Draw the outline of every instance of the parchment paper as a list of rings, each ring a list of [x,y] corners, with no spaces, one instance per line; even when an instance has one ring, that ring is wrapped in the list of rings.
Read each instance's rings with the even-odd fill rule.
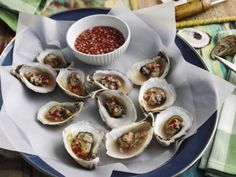
[[[164,148],[158,145],[154,138],[151,143],[145,151],[140,155],[134,158],[125,160],[116,160],[106,155],[104,144],[98,154],[100,158],[100,166],[92,172],[80,168],[67,153],[63,145],[62,138],[62,131],[67,125],[60,127],[51,127],[42,125],[36,121],[36,114],[39,108],[50,100],[63,101],[71,100],[58,88],[52,93],[46,94],[33,93],[9,73],[9,67],[1,67],[1,86],[3,101],[3,106],[0,117],[1,124],[1,128],[11,143],[17,151],[38,155],[54,168],[66,176],[77,176],[78,173],[82,176],[110,176],[113,170],[125,171],[136,173],[144,173],[150,171],[159,167],[170,159],[176,151],[175,147]],[[226,82],[217,79],[209,73],[190,64],[184,61],[179,50],[174,43],[175,29],[174,8],[173,4],[166,4],[145,9],[138,11],[136,14],[124,7],[122,3],[118,2],[116,6],[109,13],[118,16],[127,22],[131,31],[131,41],[127,51],[121,58],[110,65],[102,68],[114,68],[126,73],[133,63],[156,55],[159,49],[163,50],[167,53],[171,60],[171,70],[166,80],[175,86],[177,94],[177,98],[175,105],[183,107],[193,114],[194,119],[194,123],[187,136],[192,135],[215,111],[217,107],[217,97],[214,83],[223,83],[225,87],[221,102],[232,91],[234,87]],[[49,19],[45,17],[31,16],[24,14],[20,14],[19,22],[23,27],[16,37],[13,58],[13,64],[31,63],[39,51],[49,48],[58,48],[62,49],[65,56],[70,60],[74,60],[76,66],[82,70],[87,74],[102,67],[91,66],[77,61],[66,47],[65,36],[67,30],[73,22],[60,22]],[[99,116],[93,100],[88,100],[84,109],[79,117],[74,122],[81,120],[88,120],[99,125],[107,132]],[[138,105],[138,98],[139,87],[135,87],[129,95],[134,102],[138,113],[138,119],[144,118]],[[30,19],[34,21],[28,28],[24,28],[25,24],[24,19]],[[14,131],[8,134],[9,129]]]

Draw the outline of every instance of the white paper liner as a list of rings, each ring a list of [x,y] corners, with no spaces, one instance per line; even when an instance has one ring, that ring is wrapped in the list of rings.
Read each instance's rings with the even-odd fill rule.
[[[79,173],[82,176],[110,176],[112,170],[117,170],[138,173],[144,173],[156,169],[169,160],[174,155],[175,150],[172,146],[168,148],[164,148],[157,144],[154,139],[145,151],[140,155],[134,158],[125,160],[116,160],[106,155],[104,144],[99,152],[100,162],[100,166],[95,170],[91,172],[80,168],[67,153],[63,146],[62,135],[62,131],[65,126],[61,127],[50,127],[42,125],[36,121],[36,115],[37,111],[42,105],[51,100],[60,101],[66,101],[70,100],[60,89],[48,94],[42,94],[34,93],[28,89],[14,77],[9,72],[9,67],[1,67],[1,86],[4,107],[1,113],[1,119],[2,129],[13,144],[17,151],[38,155],[49,163],[54,168],[66,176],[74,176]],[[220,101],[224,100],[227,95],[232,91],[234,87],[226,82],[215,77],[209,73],[184,61],[179,50],[174,43],[175,32],[175,28],[173,8],[173,4],[166,4],[141,10],[137,12],[138,16],[126,8],[119,2],[111,11],[110,13],[124,19],[129,25],[131,32],[131,41],[127,52],[119,59],[110,65],[102,68],[114,68],[126,73],[133,63],[156,55],[159,49],[164,50],[171,59],[171,70],[166,80],[175,86],[177,94],[177,98],[175,105],[183,107],[189,111],[194,116],[194,123],[189,132],[188,136],[192,134],[216,111],[217,105],[217,99],[214,82],[224,84],[224,93]],[[77,61],[66,47],[65,36],[67,30],[73,22],[60,22],[49,19],[45,17],[30,17],[26,14],[20,14],[19,21],[20,25],[25,18],[37,21],[28,28],[21,28],[21,32],[17,35],[14,48],[13,64],[31,63],[40,50],[51,48],[62,48],[65,56],[76,63],[76,66],[83,70],[87,74],[102,67],[91,66]],[[106,132],[107,130],[99,117],[98,112],[93,100],[88,100],[80,116],[74,122],[81,120],[88,120],[100,125]],[[131,97],[135,104],[138,114],[138,119],[144,118],[138,104],[138,96],[139,88],[135,87],[129,96]],[[17,137],[21,141],[14,141],[15,135],[19,130],[15,129],[11,134],[5,133],[9,130],[13,130],[14,126],[18,127],[22,133],[18,133]]]

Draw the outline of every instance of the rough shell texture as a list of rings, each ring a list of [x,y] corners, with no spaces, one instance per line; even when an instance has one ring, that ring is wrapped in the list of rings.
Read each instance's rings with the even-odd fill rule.
[[[186,135],[188,129],[192,126],[192,122],[193,120],[192,116],[189,112],[182,108],[181,107],[173,106],[163,111],[159,114],[156,117],[154,127],[154,134],[157,140],[160,144],[164,146],[168,146],[172,143],[173,143],[177,140],[185,135]],[[177,115],[181,117],[183,120],[183,128],[176,134],[172,137],[171,138],[167,138],[163,130],[165,122],[173,115]]]
[[[136,121],[137,117],[137,115],[135,107],[132,101],[128,96],[123,93],[119,91],[111,90],[106,90],[99,92],[96,96],[97,106],[98,104],[99,113],[102,119],[107,126],[113,129],[114,128],[124,125],[127,125]],[[124,106],[126,110],[124,111],[126,112],[124,116],[120,118],[117,118],[111,117],[106,108],[104,105],[104,104],[108,98],[113,98],[111,97],[116,97],[119,102]]]
[[[105,89],[109,89],[99,82],[99,80],[104,76],[116,76],[122,79],[122,84],[119,88],[118,90],[126,94],[127,94],[132,90],[133,86],[133,85],[129,78],[123,73],[119,71],[115,70],[98,70],[88,75],[87,80],[89,82],[95,85],[100,88]]]
[[[76,68],[64,68],[66,69],[61,69],[56,79],[56,81],[60,88],[68,95],[72,97],[80,100],[85,99],[90,97],[91,96],[87,93],[85,83],[85,77],[84,72]],[[68,89],[67,84],[68,86],[68,78],[71,73],[76,73],[76,77],[80,80],[85,90],[85,95],[79,95],[74,93],[69,90]]]
[[[11,71],[11,75],[12,74],[19,79],[30,89],[36,92],[41,93],[47,93],[53,91],[56,86],[56,73],[51,67],[38,63],[33,63],[29,64],[24,64],[15,66]],[[50,84],[46,87],[41,86],[37,86],[31,83],[25,76],[26,73],[37,73],[39,72],[48,73],[48,75],[50,79]]]
[[[140,71],[141,67],[149,63],[155,62],[155,61],[159,63],[160,64],[160,68],[162,68],[158,77],[158,78],[162,78],[162,79],[166,77],[170,69],[170,60],[169,58],[164,52],[160,51],[157,56],[151,59],[144,60],[140,62],[135,63],[131,68],[131,69],[128,74],[132,82],[136,85],[142,85],[145,81],[149,79],[151,77],[149,77],[142,75]]]
[[[97,153],[102,142],[104,137],[104,133],[100,128],[93,124],[89,122],[85,121],[79,121],[79,122],[72,124],[67,127],[63,130],[63,139],[64,145],[67,151],[74,160],[79,164],[84,167],[89,169],[93,169],[98,165],[99,161],[99,157],[96,157]],[[89,160],[85,160],[77,157],[73,152],[71,148],[71,143],[73,139],[77,136],[79,132],[88,132],[92,134],[94,138],[94,143],[91,156],[92,154],[93,159]]]
[[[139,103],[142,109],[146,112],[159,112],[163,110],[168,108],[169,107],[175,102],[176,98],[176,93],[174,88],[173,85],[167,83],[167,81],[163,79],[155,78],[150,78],[148,81],[144,82],[144,83],[141,87],[139,94]],[[147,90],[154,87],[155,87],[163,89],[166,93],[166,100],[164,104],[158,107],[155,107],[153,108],[148,105],[144,99],[144,95]]]
[[[217,56],[225,57],[224,56],[236,54],[236,35],[230,35],[228,36],[227,36],[219,40],[213,49],[211,53],[212,60],[213,59],[214,59],[215,54]]]
[[[152,113],[148,114],[146,118],[138,122],[133,123],[129,125],[119,127],[114,129],[110,132],[106,134],[106,146],[107,154],[112,157],[115,158],[120,159],[124,159],[131,158],[138,155],[142,153],[149,144],[152,139],[153,135],[153,127],[154,119]],[[125,133],[129,132],[130,131],[139,130],[143,128],[145,127],[149,128],[147,137],[140,148],[129,154],[123,153],[117,148],[117,142],[116,144],[117,139]]]
[[[82,102],[65,102],[61,103],[53,101],[51,101],[47,103],[40,108],[37,114],[37,120],[39,120],[42,124],[49,125],[61,125],[69,121],[70,121],[79,116],[80,113],[84,106],[84,103]],[[45,117],[49,110],[55,106],[63,106],[69,109],[72,113],[72,115],[66,119],[62,121],[54,122],[53,122],[49,120]]]
[[[189,43],[192,47],[197,48],[202,48],[209,44],[211,39],[209,35],[205,32],[192,28],[184,28],[186,29],[182,29],[177,32],[177,34]]]
[[[50,66],[57,70],[64,68],[71,67],[73,66],[73,62],[68,62],[63,55],[61,51],[62,50],[56,49],[45,49],[47,50],[40,51],[38,55],[37,54],[36,59],[39,63],[43,64],[47,64],[45,63],[45,59],[48,55],[52,54],[57,57],[58,61],[57,65],[58,64],[60,66],[56,67],[53,67],[51,64]]]

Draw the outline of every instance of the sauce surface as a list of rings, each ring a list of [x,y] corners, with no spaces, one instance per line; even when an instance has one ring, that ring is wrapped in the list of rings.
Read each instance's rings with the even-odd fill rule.
[[[79,51],[86,54],[91,54],[95,55],[108,53],[113,51],[121,46],[125,41],[125,39],[122,33],[118,30],[112,27],[106,26],[97,26],[84,31],[76,38],[75,44],[75,48]]]

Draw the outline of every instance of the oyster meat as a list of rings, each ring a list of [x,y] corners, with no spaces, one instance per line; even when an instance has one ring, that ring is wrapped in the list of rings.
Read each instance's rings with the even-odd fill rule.
[[[138,155],[144,151],[145,149],[149,144],[152,138],[153,134],[153,124],[154,120],[153,115],[149,113],[146,118],[138,122],[133,123],[129,125],[122,126],[114,129],[110,132],[106,134],[106,146],[107,154],[113,158],[124,159],[130,158]]]
[[[70,63],[66,60],[61,51],[61,50],[52,49],[48,49],[40,52],[39,53],[36,57],[36,59],[39,63],[48,65],[57,70],[61,69],[62,68],[72,67],[73,63],[72,62]]]
[[[70,125],[63,130],[63,139],[64,145],[67,151],[72,158],[80,165],[85,168],[92,169],[93,169],[98,165],[99,161],[99,157],[96,157],[100,146],[102,142],[104,137],[104,133],[100,128],[93,124],[89,122],[85,121],[80,121],[78,122]]]
[[[65,102],[61,103],[53,101],[51,101],[49,102],[40,108],[37,114],[37,120],[39,120],[42,124],[51,125],[60,125],[72,120],[77,117],[78,117],[80,113],[84,106],[84,103],[82,102]]]
[[[86,89],[85,82],[85,77],[83,71],[80,70],[75,68],[64,68],[66,69],[61,69],[56,79],[56,81],[59,86],[65,93],[74,98],[79,99],[84,99],[89,97],[90,96],[87,91]]]
[[[236,35],[229,35],[219,40],[216,44],[211,53],[211,55],[212,59],[216,58],[214,57],[215,55],[218,56],[222,57],[230,55],[232,55],[236,54]]]
[[[169,145],[185,135],[186,135],[188,129],[192,126],[192,122],[193,120],[192,116],[189,112],[182,108],[181,107],[173,106],[163,111],[159,114],[156,117],[155,123],[154,126],[154,134],[157,140],[161,145],[165,146],[169,146]]]
[[[177,33],[177,34],[189,43],[192,47],[197,48],[202,48],[206,46],[210,43],[211,37],[210,39],[210,35],[209,35],[205,32],[192,28],[186,28],[179,30]]]
[[[157,56],[151,59],[148,59],[134,64],[129,72],[129,76],[132,82],[136,85],[141,85],[147,80],[152,77],[165,78],[169,71],[170,67],[170,61],[168,57],[164,52],[160,51]]]
[[[126,94],[127,94],[132,90],[133,86],[132,82],[129,79],[126,75],[119,71],[115,70],[98,70],[88,75],[87,80],[89,82],[103,89],[118,90]]]
[[[56,73],[52,68],[42,64],[37,63],[34,63],[30,64],[25,64],[19,65],[15,67],[11,70],[11,74],[18,78],[19,79],[30,89],[36,92],[41,93],[47,93],[53,91],[56,86]]]
[[[107,89],[97,93],[95,97],[98,107],[100,116],[106,125],[112,129],[123,125],[127,125],[136,121],[137,117],[137,115],[135,107],[132,101],[128,96],[121,92],[116,90],[107,90]]]
[[[166,80],[157,78],[150,78],[148,81],[144,82],[144,83],[141,87],[139,94],[139,102],[142,109],[146,112],[159,112],[169,107],[175,102],[176,98],[176,93],[174,87],[170,84],[168,84]]]

